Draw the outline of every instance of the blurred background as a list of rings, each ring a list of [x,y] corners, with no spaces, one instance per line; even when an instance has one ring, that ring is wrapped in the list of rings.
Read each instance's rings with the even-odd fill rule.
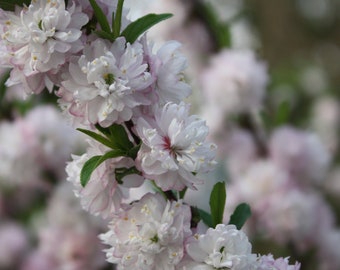
[[[250,204],[253,213],[244,228],[253,244],[253,252],[264,254],[272,253],[275,257],[289,256],[292,264],[296,259],[302,263],[301,270],[340,270],[340,51],[340,0],[243,0],[142,0],[138,1],[126,0],[125,4],[129,9],[128,17],[133,20],[147,13],[174,13],[173,17],[151,29],[148,34],[149,39],[153,39],[156,46],[168,40],[179,40],[182,44],[182,51],[188,59],[188,67],[184,77],[192,84],[193,94],[188,101],[192,103],[192,112],[205,118],[210,129],[210,137],[219,147],[218,159],[219,165],[213,176],[216,181],[225,180],[227,188],[225,223],[239,203],[246,202]],[[84,212],[66,180],[65,166],[73,154],[81,154],[85,149],[85,138],[71,128],[60,113],[55,96],[46,91],[38,96],[23,96],[20,87],[5,87],[9,72],[3,69],[0,90],[0,270],[26,269],[54,269],[113,269],[105,261],[101,245],[96,235],[104,230],[106,224]],[[207,210],[210,190],[214,183],[210,181],[196,193],[188,192],[185,198],[187,202]],[[5,8],[0,0],[0,8]]]

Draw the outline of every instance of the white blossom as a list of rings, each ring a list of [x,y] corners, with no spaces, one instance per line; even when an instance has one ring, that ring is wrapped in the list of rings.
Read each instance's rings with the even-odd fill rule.
[[[151,98],[160,104],[164,104],[168,102],[180,103],[191,94],[191,87],[186,83],[184,73],[187,66],[187,60],[180,50],[181,44],[176,41],[169,41],[164,44],[154,53],[152,44],[148,44],[145,37],[144,41],[145,53],[146,60],[147,60],[151,75],[155,80],[154,84],[152,85]]]
[[[295,189],[284,192],[278,192],[267,200],[267,208],[260,213],[257,213],[258,217],[258,227],[265,230],[268,236],[275,240],[278,243],[282,245],[289,243],[294,243],[295,247],[302,252],[313,246],[317,246],[323,237],[325,232],[329,231],[334,225],[334,215],[330,207],[319,193],[305,192],[296,189]]]
[[[191,215],[189,206],[184,205],[180,202],[172,201],[174,202],[167,201],[159,194],[152,194],[148,193],[139,201],[131,205],[130,207],[113,219],[108,232],[99,236],[104,243],[113,247],[106,250],[107,258],[109,262],[118,263],[118,269],[170,270],[175,268],[184,255],[184,240],[191,235],[190,224]]]
[[[133,113],[132,109],[139,105],[149,105],[151,101],[144,97],[143,91],[152,83],[152,79],[150,75],[147,71],[147,64],[143,62],[143,52],[142,45],[137,42],[130,44],[125,42],[125,38],[122,37],[117,39],[111,44],[103,40],[98,39],[85,48],[84,53],[80,58],[74,58],[69,67],[69,78],[62,82],[63,88],[59,90],[59,94],[62,98],[62,102],[68,104],[66,106],[71,114],[76,118],[78,117],[82,118],[84,123],[99,124],[106,127],[114,123],[127,121],[131,119]]]
[[[49,1],[41,0],[32,1],[28,8],[23,8],[18,15],[12,12],[1,12],[0,17],[2,28],[0,28],[2,43],[7,47],[8,61],[2,64],[13,68],[10,78],[7,83],[9,86],[18,83],[22,83],[27,93],[33,92],[38,93],[47,85],[52,91],[52,85],[50,75],[56,72],[60,66],[64,64],[69,55],[78,52],[82,49],[83,45],[80,38],[82,34],[80,28],[88,22],[88,17],[74,4],[66,9],[64,0],[53,0]]]
[[[241,231],[237,230],[234,225],[230,225],[218,224],[215,229],[209,228],[206,233],[201,235],[197,234],[192,237],[187,241],[186,250],[190,258],[184,263],[180,269],[189,270],[199,269],[206,270],[222,269],[239,270],[248,270],[255,269],[256,261],[256,255],[251,253],[251,245],[246,235]]]
[[[264,255],[260,257],[259,258],[259,265],[257,269],[258,270],[274,270],[272,269],[279,270],[299,270],[301,265],[301,264],[297,262],[293,265],[289,265],[289,258],[282,258],[274,259],[272,255],[270,254],[268,255]]]
[[[256,59],[254,52],[249,50],[223,50],[217,55],[213,57],[210,64],[202,74],[201,81],[205,102],[206,110],[215,109],[219,109],[214,115],[222,115],[236,113],[251,112],[261,108],[266,86],[268,81],[268,75],[266,69],[266,65],[262,62]],[[212,118],[211,120],[212,124],[216,120]]]
[[[68,163],[66,167],[67,177],[68,181],[72,182],[75,188],[75,195],[80,198],[83,208],[91,213],[95,215],[100,215],[105,219],[111,216],[120,209],[122,204],[128,197],[128,191],[127,187],[139,187],[143,182],[144,178],[137,174],[132,175],[128,175],[123,178],[121,184],[116,177],[115,170],[121,168],[130,168],[134,166],[134,163],[132,159],[122,157],[109,159],[104,162],[94,170],[89,181],[83,188],[80,181],[80,173],[86,161],[92,157],[98,155],[102,155],[109,150],[107,147],[91,142],[91,146],[86,153],[80,156],[73,155],[73,161]]]
[[[324,178],[330,162],[330,156],[325,147],[322,143],[318,136],[314,133],[293,128],[293,127],[286,126],[278,129],[273,133],[269,143],[270,149],[270,154],[275,163],[277,164],[285,170],[298,181],[303,182],[303,181],[308,182],[320,183]]]
[[[168,103],[162,108],[155,108],[154,115],[155,119],[141,118],[137,119],[136,128],[138,133],[143,143],[137,157],[137,162],[145,177],[154,180],[159,187],[164,190],[174,189],[180,190],[187,186],[190,188],[195,188],[195,184],[202,183],[196,174],[207,173],[215,164],[214,158],[216,145],[204,142],[208,133],[208,129],[203,120],[194,115],[189,116],[189,107],[183,103],[177,105],[172,103]]]

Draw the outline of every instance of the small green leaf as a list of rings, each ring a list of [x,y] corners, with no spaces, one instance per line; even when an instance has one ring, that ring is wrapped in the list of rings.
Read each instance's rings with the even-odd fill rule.
[[[214,227],[218,224],[222,223],[223,221],[223,217],[225,205],[226,197],[225,183],[223,182],[219,182],[214,185],[210,197],[209,205],[210,204],[211,213],[213,226]]]
[[[8,79],[10,76],[10,71],[6,71],[3,76],[0,77],[0,103],[2,103],[3,99],[6,94],[7,88],[5,84]]]
[[[201,209],[197,209],[199,213],[199,215],[201,219],[207,226],[212,228],[215,227],[214,224],[212,217],[209,213]]]
[[[182,199],[183,199],[187,190],[187,187],[184,188],[184,189],[179,192],[179,198]]]
[[[28,6],[30,4],[31,0],[9,0],[7,1],[3,0],[1,1],[0,2],[0,8],[4,10],[10,11],[14,11],[16,5],[21,6],[21,7],[25,5]]]
[[[126,176],[134,174],[141,175],[141,173],[137,168],[133,166],[134,167],[128,168],[116,168],[115,171],[116,180],[119,184],[123,184],[123,180],[122,179]]]
[[[95,34],[99,37],[103,39],[106,39],[112,42],[115,40],[112,34],[109,33],[101,30],[97,30],[99,31],[94,31]]]
[[[104,134],[104,135],[108,137],[110,136],[110,132],[109,128],[105,128],[101,126],[98,124],[95,125],[95,126],[97,130]]]
[[[233,214],[231,215],[229,223],[234,225],[238,228],[236,229],[241,229],[243,225],[244,225],[246,221],[251,215],[251,210],[249,205],[245,203],[242,203],[237,206]]]
[[[131,142],[125,129],[124,126],[118,124],[114,124],[109,127],[110,136],[109,134],[110,141],[114,144],[114,148],[117,148],[123,150],[128,151],[134,147],[133,143]]]
[[[89,0],[90,3],[92,7],[96,18],[98,22],[101,27],[101,28],[104,32],[111,33],[111,29],[106,17],[104,13],[95,0]]]
[[[288,101],[281,102],[276,113],[275,120],[275,125],[278,126],[282,125],[288,122],[290,114],[290,105]]]
[[[128,156],[135,160],[138,154],[139,150],[141,146],[141,143],[135,146],[130,149],[129,150],[127,154],[127,156]]]
[[[121,34],[121,36],[125,36],[126,42],[133,43],[137,40],[140,35],[141,35],[150,28],[156,24],[173,16],[172,15],[167,13],[165,14],[149,14],[144,16],[129,24],[124,30]]]
[[[123,8],[124,0],[118,0],[117,8],[116,10],[116,14],[114,19],[113,28],[113,33],[115,38],[119,36],[120,34],[121,27],[122,13]]]
[[[89,136],[95,140],[108,147],[114,149],[115,147],[115,145],[108,139],[95,132],[92,131],[79,128],[77,128],[77,130]]]
[[[99,155],[91,157],[90,159],[86,161],[81,171],[80,176],[80,181],[82,186],[85,187],[89,180],[94,170],[101,164],[108,159],[113,158],[119,157],[125,154],[120,150],[113,150],[108,152],[103,155]]]

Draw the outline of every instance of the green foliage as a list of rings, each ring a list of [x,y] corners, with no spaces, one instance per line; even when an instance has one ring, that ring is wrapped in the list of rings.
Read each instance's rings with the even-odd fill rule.
[[[205,211],[201,209],[196,208],[198,209],[197,210],[199,214],[200,219],[204,222],[207,226],[212,228],[215,227],[214,224],[213,220],[211,215]]]
[[[116,12],[116,16],[112,15],[112,29],[114,37],[118,37],[120,34],[121,27],[122,13],[123,8],[124,0],[118,0],[117,8]]]
[[[140,175],[142,173],[134,166],[130,168],[117,168],[115,169],[115,173],[116,181],[120,184],[124,183],[122,179],[126,176],[134,174],[136,174]]]
[[[218,50],[225,48],[229,48],[231,44],[231,35],[230,30],[228,24],[219,21],[219,17],[216,15],[214,10],[210,4],[203,1],[196,1],[194,9],[195,15],[202,19],[215,40],[216,46]]]
[[[148,14],[138,19],[127,26],[121,34],[121,36],[125,37],[127,42],[132,43],[136,41],[140,35],[141,35],[150,28],[156,24],[173,16],[171,15],[173,14]]]
[[[226,196],[225,183],[223,182],[219,182],[214,185],[210,197],[209,205],[210,204],[212,223],[213,227],[223,222],[223,217],[225,204],[226,200]]]
[[[127,152],[134,147],[133,143],[131,142],[125,129],[122,125],[116,124],[112,124],[108,129],[108,130],[109,135],[108,136],[113,145],[114,148],[123,150]]]
[[[130,140],[128,134],[123,125],[114,124],[109,127],[104,128],[97,124],[96,127],[101,134],[93,131],[78,128],[79,131],[89,136],[93,139],[106,146],[112,149],[112,150],[103,155],[95,156],[89,159],[84,165],[81,171],[80,181],[83,187],[87,184],[93,172],[99,165],[105,161],[110,158],[114,158],[123,156],[128,157],[135,159],[140,148],[140,144],[134,145]],[[128,175],[135,174],[141,174],[134,166],[130,168],[117,168],[115,171],[116,179],[118,183],[122,183],[122,178]]]
[[[119,0],[117,5],[116,14],[112,13],[112,20],[111,27],[104,13],[96,2],[95,0],[89,0],[94,11],[95,17],[101,28],[102,29],[98,31],[94,31],[98,36],[104,39],[110,40],[112,43],[117,37],[121,36],[125,37],[126,41],[132,44],[137,40],[139,36],[156,24],[166,19],[170,18],[173,14],[149,14],[142,17],[131,23],[121,32],[121,25],[122,15],[124,0]]]
[[[104,13],[95,0],[89,0],[90,3],[92,7],[96,18],[102,30],[107,33],[111,33],[111,29],[106,17]]]
[[[124,155],[124,153],[120,150],[111,150],[103,155],[99,155],[91,157],[88,161],[86,161],[81,171],[80,176],[80,181],[82,186],[85,187],[89,180],[94,170],[101,164],[105,161],[111,158],[115,158]]]
[[[237,206],[230,218],[229,224],[232,224],[236,226],[238,228],[236,229],[241,229],[243,225],[244,225],[246,221],[251,215],[251,210],[249,205],[245,203],[242,203]]]
[[[279,106],[272,112],[264,111],[264,110],[260,112],[261,119],[263,123],[263,124],[267,131],[270,131],[275,128],[286,124],[290,122],[291,113],[292,107],[291,109],[291,105],[288,101],[284,101],[279,104]]]
[[[107,138],[97,133],[92,131],[79,128],[77,128],[77,130],[89,136],[95,140],[108,147],[113,149],[114,148],[114,144]]]
[[[101,134],[96,132],[79,128],[77,130],[89,136],[93,139],[110,148],[113,149],[121,150],[123,156],[127,156],[135,159],[139,150],[140,145],[134,145],[130,140],[126,130],[125,130],[124,126],[118,124],[114,124],[107,128],[104,128],[97,124],[96,127]]]
[[[0,3],[0,8],[4,10],[10,11],[14,11],[15,10],[15,6],[20,6],[29,5],[31,1],[29,0],[1,0]]]

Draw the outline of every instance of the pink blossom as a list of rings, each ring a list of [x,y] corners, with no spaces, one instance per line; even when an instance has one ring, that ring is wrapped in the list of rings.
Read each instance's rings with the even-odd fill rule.
[[[219,108],[221,114],[231,113],[250,112],[257,110],[262,106],[265,90],[268,80],[268,75],[266,69],[266,65],[262,62],[256,59],[254,52],[247,50],[223,50],[217,55],[213,57],[211,63],[203,73],[202,76],[202,87],[204,92],[205,102],[207,109],[215,107]]]
[[[299,270],[301,265],[301,264],[297,262],[293,265],[289,265],[289,258],[282,258],[274,259],[272,255],[270,254],[268,255],[264,255],[259,258],[259,264],[258,268],[255,269],[260,270],[273,270],[271,269],[280,270]]]
[[[84,188],[82,187],[80,181],[80,173],[83,166],[87,160],[96,155],[102,155],[109,150],[107,147],[91,142],[91,146],[86,153],[80,156],[73,155],[73,161],[68,163],[66,167],[67,176],[67,180],[74,184],[76,197],[80,197],[83,208],[91,213],[95,215],[100,215],[105,219],[111,216],[121,208],[121,204],[128,198],[128,190],[127,188],[140,186],[143,182],[144,178],[137,174],[125,176],[120,184],[116,179],[115,170],[119,168],[129,168],[134,166],[134,163],[132,159],[122,157],[118,158],[109,159],[103,163],[93,172],[89,181]]]
[[[146,194],[141,200],[133,204],[118,216],[114,217],[107,233],[100,235],[101,240],[112,247],[106,250],[106,255],[109,262],[117,263],[119,269],[139,269],[152,270],[161,269],[174,270],[176,266],[182,258],[184,254],[184,242],[187,237],[191,235],[190,224],[191,214],[189,206],[184,205],[180,202],[172,201],[174,202],[167,201],[159,194]]]
[[[289,173],[296,181],[305,182],[320,183],[324,177],[330,162],[330,156],[325,147],[315,133],[295,129],[287,126],[288,127],[282,127],[278,129],[273,133],[269,143],[270,145],[270,154],[275,163],[277,164]]]
[[[313,246],[317,246],[320,242],[325,232],[331,229],[334,225],[334,216],[329,206],[324,200],[320,194],[311,192],[303,192],[296,189],[278,193],[275,196],[271,196],[267,204],[267,208],[263,211],[258,213],[258,227],[266,230],[268,234],[267,235],[279,243],[283,245],[289,242],[293,243],[298,250],[304,251]]]
[[[190,270],[199,269],[205,270],[222,269],[240,270],[253,269],[251,265],[255,265],[256,259],[256,255],[251,253],[251,245],[246,235],[241,231],[237,230],[234,225],[230,225],[218,224],[215,229],[209,228],[205,234],[192,236],[187,242],[186,249],[188,256],[180,269]]]
[[[162,108],[155,108],[154,113],[155,119],[141,118],[137,120],[136,127],[138,134],[143,142],[137,158],[137,162],[145,177],[154,180],[159,187],[164,190],[174,189],[180,190],[187,186],[195,189],[195,185],[201,182],[198,177],[200,173],[205,173],[212,169],[215,163],[214,158],[216,145],[204,142],[208,133],[208,129],[203,120],[194,115],[189,116],[189,107],[183,103],[177,105],[172,103],[168,103]]]
[[[185,81],[184,76],[184,72],[187,66],[187,60],[180,50],[181,44],[176,41],[170,41],[164,44],[158,49],[156,53],[153,53],[153,44],[148,44],[145,37],[144,42],[145,57],[149,67],[151,75],[155,81],[151,86],[152,90],[150,94],[152,95],[151,99],[162,105],[168,102],[180,103],[191,94],[191,88]]]
[[[69,112],[75,118],[81,118],[83,123],[99,124],[106,127],[114,123],[118,123],[130,120],[133,114],[132,109],[139,105],[149,105],[150,101],[144,97],[143,92],[152,82],[152,78],[147,71],[147,65],[143,61],[143,52],[142,45],[137,42],[132,44],[126,43],[124,37],[116,39],[113,45],[99,38],[84,49],[84,54],[79,58],[73,58],[69,66],[69,74],[64,75],[69,77],[61,83],[63,87],[58,93],[62,98],[63,107],[67,108]]]
[[[2,64],[13,68],[10,79],[7,84],[10,86],[18,83],[22,83],[26,93],[39,93],[46,85],[52,87],[51,79],[50,75],[54,74],[66,61],[70,54],[78,52],[82,49],[83,45],[80,39],[82,33],[80,28],[88,22],[88,18],[75,4],[66,9],[64,0],[54,0],[50,1],[38,0],[31,3],[28,7],[21,10],[19,15],[12,12],[1,12],[0,20],[2,24],[0,31],[2,35],[2,42],[6,46],[8,55],[7,62],[3,62]]]
[[[28,236],[26,232],[22,226],[16,223],[12,222],[10,223],[0,223],[0,269],[13,269],[19,266],[20,261],[22,260],[25,253],[28,249]]]

